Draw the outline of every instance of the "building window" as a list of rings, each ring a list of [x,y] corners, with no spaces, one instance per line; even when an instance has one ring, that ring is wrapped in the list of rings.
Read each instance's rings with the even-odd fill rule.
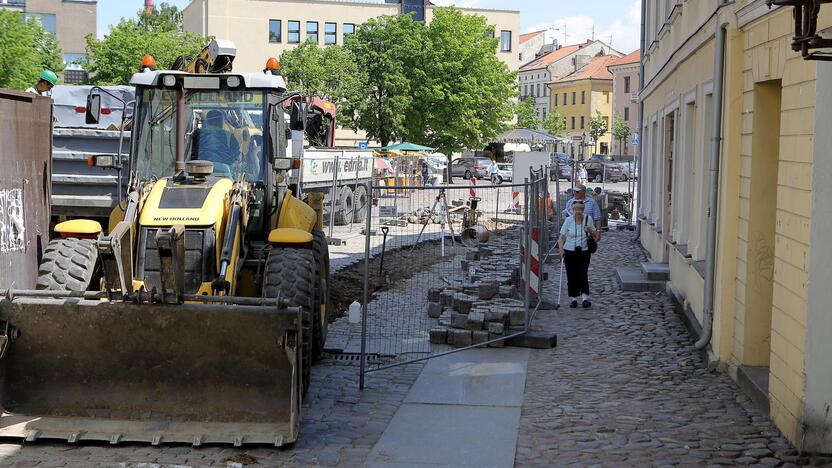
[[[25,13],[25,18],[28,20],[33,20],[38,22],[42,26],[45,31],[55,34],[56,32],[56,14],[32,13]]]
[[[502,30],[500,37],[500,52],[511,52],[511,31]]]
[[[337,24],[328,22],[325,25],[325,39],[324,44],[329,45],[336,44],[337,40]]]
[[[585,118],[586,117],[582,116],[580,118],[580,128],[583,129],[585,128]]]
[[[630,108],[628,107],[624,107],[624,119],[625,121],[629,121],[630,119]]]
[[[585,104],[585,91],[582,91],[581,94],[581,104]]]
[[[557,107],[558,105],[558,96],[557,92],[554,96],[554,107]]]
[[[540,86],[541,86],[538,82],[536,89],[536,93],[537,97],[541,97],[542,95]]]
[[[606,103],[609,104],[610,102],[610,93],[608,92],[604,92],[605,100],[606,98]]]
[[[349,23],[344,23],[343,26],[343,43],[346,43],[348,37],[354,34],[355,34],[355,24]]]
[[[573,131],[576,127],[575,126],[576,120],[574,116],[572,116],[571,119],[571,128]]]
[[[295,44],[300,43],[300,21],[291,20],[287,22],[287,42]]]
[[[572,92],[572,105],[575,105],[576,103],[576,92]]]
[[[319,28],[318,22],[314,21],[308,21],[307,24],[306,40],[313,42],[317,44],[319,40],[318,36]]]
[[[82,70],[88,61],[88,54],[84,53],[63,53],[63,61],[67,69]]]
[[[625,93],[629,93],[631,92],[630,77],[628,76],[626,77],[624,77],[624,91]]]
[[[412,19],[415,21],[423,22],[425,18],[425,2],[422,0],[402,0],[402,14],[412,14]]]
[[[565,91],[563,94],[563,105],[566,106],[567,104],[567,94]]]
[[[269,20],[269,43],[282,43],[282,20]]]

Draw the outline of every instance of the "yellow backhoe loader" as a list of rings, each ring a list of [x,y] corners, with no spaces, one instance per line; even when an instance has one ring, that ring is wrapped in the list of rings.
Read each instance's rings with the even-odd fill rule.
[[[326,332],[328,305],[328,251],[322,230],[319,201],[313,197],[308,204],[296,198],[286,184],[286,172],[300,166],[300,144],[289,154],[287,140],[304,131],[306,111],[296,92],[290,94],[272,59],[264,73],[233,73],[230,68],[236,51],[230,42],[215,40],[195,59],[172,70],[157,70],[153,58],[147,56],[130,82],[136,89],[130,155],[124,163],[111,156],[90,156],[91,165],[117,168],[129,174],[128,188],[105,229],[97,221],[77,219],[58,224],[43,256],[37,290],[0,292],[0,437],[86,441],[210,444],[287,444],[297,440],[302,399],[309,384],[311,363],[321,354]],[[87,104],[88,123],[98,121],[102,89],[92,89]]]

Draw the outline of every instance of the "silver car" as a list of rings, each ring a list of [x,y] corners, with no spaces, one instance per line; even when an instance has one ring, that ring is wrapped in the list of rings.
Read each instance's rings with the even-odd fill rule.
[[[491,159],[484,157],[461,157],[451,162],[451,177],[461,177],[467,180],[473,177],[489,179],[490,175],[488,169],[491,163]]]

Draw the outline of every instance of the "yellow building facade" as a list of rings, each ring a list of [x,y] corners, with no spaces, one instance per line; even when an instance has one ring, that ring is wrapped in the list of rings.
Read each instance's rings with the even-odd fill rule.
[[[720,6],[708,1],[648,1],[643,55],[645,84],[641,94],[645,114],[640,137],[643,169],[639,217],[641,241],[653,261],[670,264],[671,280],[668,287],[695,336],[710,335],[707,350],[710,363],[731,376],[767,412],[784,435],[802,451],[832,453],[832,339],[832,287],[832,247],[822,240],[832,226],[832,191],[826,187],[832,180],[832,161],[826,156],[832,137],[832,73],[832,63],[805,60],[791,49],[794,24],[791,7],[767,8],[764,0],[741,0]],[[706,310],[707,258],[713,252],[713,309]],[[832,5],[824,5],[817,30],[832,27]],[[718,203],[709,206],[712,169],[717,170]],[[710,214],[717,220],[715,241],[709,250],[707,227]],[[718,166],[710,168],[714,137],[720,141]],[[724,74],[716,76],[718,58],[724,55]],[[721,125],[715,129],[714,106],[721,116]],[[718,94],[718,80],[722,85],[721,100]]]
[[[599,113],[606,122],[609,130],[602,136],[598,138],[597,145],[587,150],[587,156],[593,151],[603,154],[609,154],[611,148],[612,98],[613,84],[612,75],[607,69],[607,65],[620,56],[614,55],[605,55],[595,57],[584,67],[560,79],[550,82],[548,86],[550,90],[549,113],[558,111],[566,122],[566,138],[582,137],[584,142],[590,142],[590,119],[596,117]]]

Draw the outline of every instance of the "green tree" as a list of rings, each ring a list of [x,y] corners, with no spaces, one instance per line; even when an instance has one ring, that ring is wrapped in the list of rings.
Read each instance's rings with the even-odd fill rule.
[[[90,63],[88,70],[91,75],[90,82],[94,84],[106,85],[127,83],[132,75],[138,71],[143,56],[147,54],[154,56],[160,68],[169,67],[179,56],[194,57],[204,47],[208,40],[199,34],[181,32],[181,16],[176,8],[163,3],[163,8],[155,9],[153,13],[139,12],[139,19],[121,19],[101,41],[91,34],[86,37],[87,47],[90,54]]]
[[[611,134],[619,143],[620,150],[623,154],[624,141],[630,136],[631,130],[626,122],[619,116],[615,116],[613,120],[613,128]]]
[[[280,58],[282,73],[290,89],[300,91],[307,95],[315,95],[342,105],[348,99],[355,99],[362,90],[366,77],[359,68],[351,52],[339,45],[332,45],[322,48],[312,42],[305,42],[297,47],[284,52]]]
[[[45,31],[38,21],[32,20],[26,21],[22,13],[0,9],[0,87],[22,90],[27,88],[37,81],[39,73],[45,68],[59,73],[63,68],[61,51],[58,47],[54,34]]]
[[[446,154],[483,146],[503,130],[513,117],[514,106],[512,100],[516,94],[516,76],[496,55],[498,41],[494,36],[494,30],[483,16],[466,14],[452,6],[433,9],[433,18],[426,30],[426,43],[420,60],[423,71],[415,82],[414,105],[408,119],[408,139],[439,149]]]
[[[589,133],[593,140],[594,146],[594,153],[597,153],[597,148],[598,140],[606,134],[608,130],[608,124],[606,119],[602,115],[599,111],[596,111],[596,116],[589,119],[589,123],[590,131]]]
[[[356,130],[361,129],[367,132],[368,138],[378,140],[384,146],[405,136],[405,127],[413,107],[414,83],[423,76],[420,54],[424,47],[424,27],[422,23],[414,22],[410,15],[381,16],[364,23],[347,42],[346,49],[351,53],[355,63],[366,74],[359,80],[363,86],[363,92],[353,94],[347,98],[339,112],[341,124]]]
[[[554,136],[564,136],[566,131],[566,121],[565,117],[561,116],[557,108],[549,114],[543,124],[544,129],[550,134]]]
[[[515,103],[516,128],[535,129],[539,128],[541,123],[534,109],[534,98],[521,99],[516,105]]]

